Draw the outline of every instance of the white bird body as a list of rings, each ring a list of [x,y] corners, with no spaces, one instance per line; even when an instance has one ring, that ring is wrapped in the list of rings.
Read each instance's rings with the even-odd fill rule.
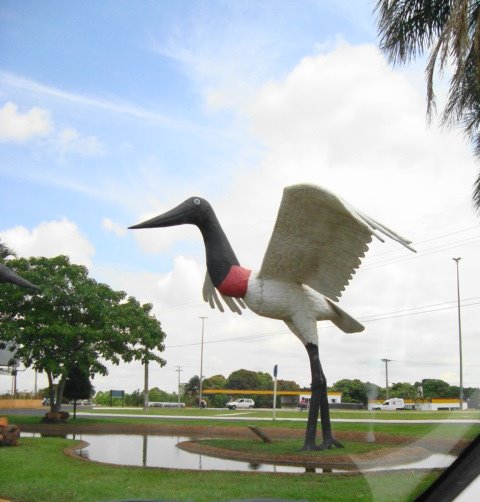
[[[316,320],[322,320],[329,319],[331,313],[331,309],[324,296],[316,292],[309,287],[302,284],[280,281],[272,279],[264,279],[256,273],[252,273],[248,283],[248,287],[247,292],[243,299],[245,303],[252,311],[261,316],[287,321],[292,320],[294,316],[301,312],[304,315]]]
[[[283,321],[305,346],[309,355],[312,377],[312,397],[304,449],[320,449],[341,446],[332,436],[330,424],[325,377],[322,370],[318,354],[317,321],[329,320],[346,333],[360,332],[365,328],[338,306],[336,302],[359,266],[373,235],[382,241],[385,236],[412,250],[409,241],[401,237],[387,227],[360,212],[329,191],[315,185],[303,184],[285,188],[272,235],[259,272],[252,272],[240,265],[210,204],[204,198],[192,197],[170,211],[130,228],[153,228],[184,224],[195,224],[201,232],[205,243],[207,267],[202,297],[213,307],[224,311],[221,298],[233,312],[241,314],[241,309],[247,306],[258,315]],[[317,448],[315,438],[319,407],[321,408],[323,443]]]
[[[252,273],[249,280],[247,292],[243,299],[246,305],[255,313],[261,316],[285,321],[294,334],[306,345],[310,342],[318,346],[318,338],[316,326],[317,321],[329,320],[337,324],[342,324],[344,332],[355,332],[364,330],[362,325],[354,320],[335,305],[333,301],[306,285],[269,279],[264,279],[256,273]]]

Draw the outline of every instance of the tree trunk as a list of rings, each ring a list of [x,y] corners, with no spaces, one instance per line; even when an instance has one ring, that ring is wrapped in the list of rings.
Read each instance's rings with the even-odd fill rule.
[[[57,393],[55,406],[55,410],[56,412],[60,412],[63,398],[63,394],[65,386],[66,380],[66,376],[64,375],[63,374],[57,386]]]
[[[49,385],[49,396],[50,412],[52,413],[56,411],[55,408],[55,393],[52,374],[48,371],[46,371]]]

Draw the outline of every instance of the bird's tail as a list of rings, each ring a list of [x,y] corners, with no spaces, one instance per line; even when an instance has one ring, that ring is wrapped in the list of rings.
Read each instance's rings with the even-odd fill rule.
[[[325,297],[328,303],[334,312],[334,316],[330,320],[340,329],[346,333],[353,333],[360,332],[364,330],[364,326],[352,317],[339,307],[336,303],[329,299],[330,298]]]

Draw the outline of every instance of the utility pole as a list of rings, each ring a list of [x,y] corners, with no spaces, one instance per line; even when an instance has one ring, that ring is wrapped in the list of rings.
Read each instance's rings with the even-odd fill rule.
[[[273,420],[277,419],[276,418],[276,407],[277,387],[277,382],[278,366],[276,363],[273,370],[274,379],[274,383],[273,400]]]
[[[459,349],[459,355],[460,373],[459,377],[460,381],[459,400],[460,398],[460,410],[463,410],[463,400],[464,396],[463,381],[463,365],[462,344],[461,321],[460,293],[459,270],[459,262],[462,258],[460,257],[452,259],[456,262],[457,293],[457,300],[458,322],[458,327]]]
[[[180,407],[180,372],[184,370],[181,369],[181,366],[176,366],[176,370],[175,370],[178,374],[178,401],[177,405],[179,409]]]
[[[385,363],[386,384],[386,397],[387,401],[389,399],[388,380],[388,363],[392,361],[392,360],[384,358],[380,360]]]
[[[148,381],[149,377],[148,372],[148,368],[149,364],[147,359],[145,359],[144,366],[144,400],[143,407],[145,411],[148,411],[148,406],[149,398],[148,393],[149,395],[149,383]]]
[[[198,403],[200,408],[202,397],[202,391],[203,369],[203,354],[204,332],[204,322],[207,317],[205,316],[201,316],[199,317],[202,321],[201,340],[201,356],[200,363],[199,394],[199,399]]]

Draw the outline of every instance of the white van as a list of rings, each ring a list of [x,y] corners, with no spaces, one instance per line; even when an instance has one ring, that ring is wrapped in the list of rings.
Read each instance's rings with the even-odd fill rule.
[[[405,407],[404,399],[400,398],[390,398],[380,405],[375,405],[371,408],[374,410],[386,410],[390,411],[397,410],[403,410]]]

